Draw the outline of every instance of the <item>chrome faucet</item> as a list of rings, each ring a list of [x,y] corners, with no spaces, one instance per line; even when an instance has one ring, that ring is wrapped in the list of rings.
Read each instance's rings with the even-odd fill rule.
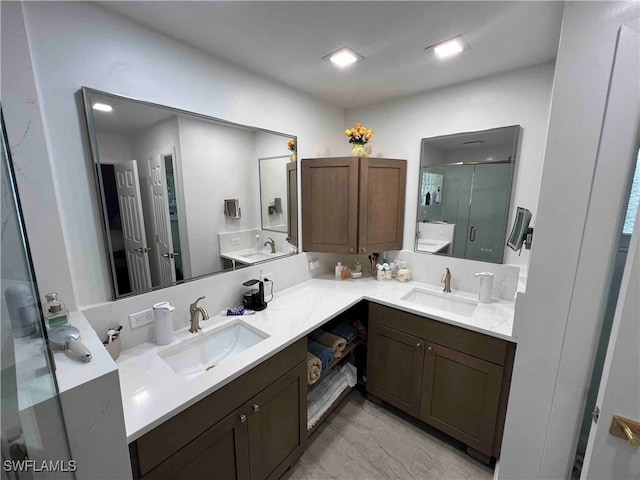
[[[268,236],[269,240],[265,242],[263,246],[265,246],[270,245],[272,254],[276,253],[275,241],[270,237],[269,238]]]
[[[446,271],[443,276],[440,283],[444,283],[444,287],[443,292],[447,293],[451,293],[450,283],[451,281],[451,273],[448,267],[447,269],[446,267]]]
[[[195,333],[201,330],[199,323],[199,317],[201,314],[203,322],[210,318],[206,309],[197,305],[199,301],[205,298],[204,296],[198,298],[195,302],[190,305],[190,319],[191,325],[189,331],[191,333]]]

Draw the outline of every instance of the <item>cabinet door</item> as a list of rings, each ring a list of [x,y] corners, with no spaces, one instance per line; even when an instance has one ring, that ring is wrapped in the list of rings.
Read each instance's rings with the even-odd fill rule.
[[[177,480],[186,479],[194,480],[199,479],[249,479],[249,453],[246,409],[244,405],[203,433],[141,478],[146,480],[157,479],[173,479]]]
[[[306,405],[307,386],[306,381],[306,362],[303,362],[260,393],[247,403],[248,416],[249,444],[251,480],[262,480],[268,478],[278,478],[303,453],[307,441],[306,422],[307,418]]]
[[[417,417],[420,410],[420,399],[423,371],[424,343],[422,339],[370,322],[368,337],[367,378],[367,391],[373,395]]]
[[[427,342],[421,400],[420,418],[431,425],[461,441],[478,451],[488,456],[492,454],[493,439],[495,434],[503,371],[502,367],[443,346]]]
[[[359,220],[359,238],[358,253],[368,253],[402,249],[404,225],[405,193],[406,175],[406,160],[368,158],[360,158]]]
[[[286,165],[287,175],[287,203],[288,207],[287,218],[287,242],[297,247],[298,247],[298,206],[297,181],[297,162],[291,162]]]
[[[337,158],[302,159],[301,164],[302,202],[302,235],[304,251],[338,253],[357,253],[358,197],[358,157]]]

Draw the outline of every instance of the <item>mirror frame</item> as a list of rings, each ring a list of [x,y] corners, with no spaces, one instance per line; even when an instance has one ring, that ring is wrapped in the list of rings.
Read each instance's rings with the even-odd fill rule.
[[[520,140],[522,133],[522,127],[518,124],[471,131],[461,132],[422,138],[421,143],[420,155],[418,165],[419,171],[418,178],[416,220],[415,224],[416,228],[414,243],[414,252],[422,254],[443,256],[443,254],[434,253],[418,249],[419,228],[420,220],[419,216],[421,203],[421,196],[422,174],[424,168],[433,167],[441,167],[449,165],[473,165],[509,163],[512,165],[510,176],[510,181],[507,193],[507,199],[506,212],[504,222],[504,227],[505,235],[502,244],[501,258],[499,262],[488,260],[476,260],[486,262],[504,264],[505,248],[509,233],[508,228],[514,188],[514,182],[516,178],[517,158],[519,152]],[[510,128],[514,130],[514,138],[510,156],[507,163],[504,160],[490,161],[466,162],[462,163],[458,162],[423,165],[422,163],[426,141],[458,136],[464,135],[481,134],[498,130],[508,129]],[[461,257],[456,257],[452,255],[452,257],[467,260],[467,258]]]
[[[104,186],[100,165],[97,140],[97,133],[93,120],[89,99],[90,94],[97,94],[119,100],[125,100],[135,102],[141,105],[169,110],[178,115],[185,115],[196,119],[251,131],[271,134],[289,139],[295,139],[295,151],[297,152],[298,136],[229,121],[206,115],[123,95],[116,94],[88,87],[82,86],[80,90],[83,103],[84,118],[89,142],[90,156],[89,161],[91,167],[94,171],[94,179],[98,204],[102,222],[102,231],[106,256],[108,261],[112,295],[114,301],[162,289],[216,275],[224,274],[234,269],[225,269],[173,282],[169,285],[153,286],[149,289],[123,294],[118,293],[116,267],[110,230]],[[274,259],[266,259],[252,264],[261,264],[300,253],[297,244],[293,252]],[[295,232],[295,236],[291,239],[298,238],[298,232]]]

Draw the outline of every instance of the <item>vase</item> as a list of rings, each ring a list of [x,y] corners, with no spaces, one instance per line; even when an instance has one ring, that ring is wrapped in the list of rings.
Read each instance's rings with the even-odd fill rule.
[[[366,157],[370,155],[371,151],[371,147],[367,144],[354,143],[351,145],[353,145],[352,149],[351,156],[356,157]]]

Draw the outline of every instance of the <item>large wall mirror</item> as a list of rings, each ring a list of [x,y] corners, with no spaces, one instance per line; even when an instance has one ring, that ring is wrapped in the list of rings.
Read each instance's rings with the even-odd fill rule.
[[[416,238],[415,250],[419,252],[453,256],[459,258],[502,263],[504,248],[506,241],[509,207],[520,126],[509,126],[488,130],[462,133],[422,139],[419,178]]]
[[[231,123],[197,114],[82,87],[82,91],[93,160],[98,181],[98,190],[113,281],[114,298],[140,293],[216,273],[278,258],[297,252],[297,220],[289,217],[297,215],[295,169],[290,149],[297,139],[292,136]]]

